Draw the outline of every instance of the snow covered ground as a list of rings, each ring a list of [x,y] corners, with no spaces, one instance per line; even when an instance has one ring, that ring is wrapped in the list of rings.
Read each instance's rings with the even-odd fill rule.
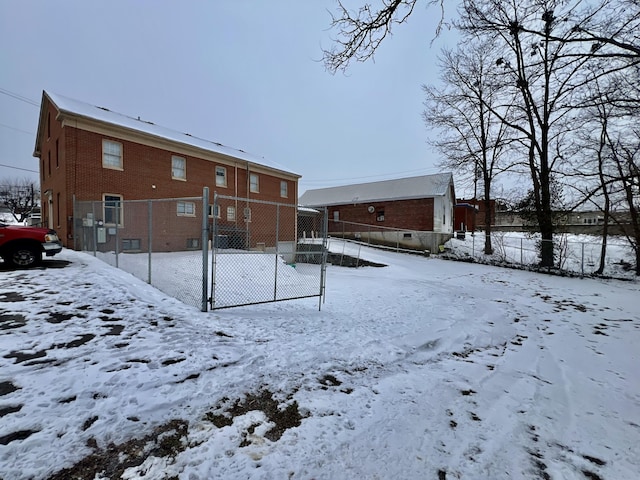
[[[637,479],[640,465],[640,283],[564,277],[359,248],[361,258],[389,266],[378,268],[327,267],[327,299],[319,312],[316,298],[203,313],[159,292],[143,282],[88,255],[67,250],[45,262],[46,268],[0,272],[0,472],[2,480],[59,478],[186,479],[608,479]]]
[[[448,241],[446,246],[452,254],[462,258],[467,257],[472,257],[481,262],[488,263],[507,263],[521,265],[534,265],[539,263],[539,249],[536,244],[540,241],[540,235],[523,232],[492,232],[492,239],[493,255],[484,255],[485,232],[475,232],[475,236],[467,233],[464,239],[453,238]],[[589,276],[598,269],[601,255],[601,238],[593,235],[577,234],[559,234],[554,237],[555,265],[560,267],[562,271]],[[603,275],[618,278],[634,278],[635,256],[628,240],[620,236],[608,236],[607,241],[607,250]]]

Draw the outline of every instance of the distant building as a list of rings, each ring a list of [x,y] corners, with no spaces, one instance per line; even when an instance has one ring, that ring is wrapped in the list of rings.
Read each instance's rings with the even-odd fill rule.
[[[451,172],[429,175],[319,189],[307,190],[299,199],[300,205],[317,208],[326,206],[329,216],[329,233],[384,244],[401,246],[405,248],[435,250],[453,235],[455,189]]]
[[[124,201],[201,196],[205,185],[215,194],[296,205],[299,175],[245,152],[196,137],[49,92],[43,92],[34,155],[39,158],[42,199],[42,223],[57,230],[66,247],[73,248],[75,236],[93,220],[79,218],[73,210],[75,202],[92,201],[103,202],[94,219],[107,226],[107,238],[103,239],[106,248],[113,248],[115,239],[121,238],[120,250],[146,247],[135,242],[135,226],[141,221],[122,221],[126,217],[119,211]],[[203,214],[197,214],[198,203],[180,202],[166,214],[166,228],[179,233],[188,221],[197,228]],[[217,216],[219,225],[238,233],[248,228],[248,216],[237,203],[222,204],[215,214],[209,206],[209,217]],[[280,220],[290,234],[288,240],[294,240],[296,220],[295,207],[290,214]],[[166,248],[176,249],[194,247],[193,239],[187,238],[176,236]],[[122,236],[118,237],[111,234],[117,227]],[[260,224],[254,220],[253,229]]]
[[[455,221],[454,226],[455,230],[464,232],[481,230],[485,227],[486,208],[484,200],[480,199],[457,199],[455,207]],[[491,215],[491,226],[496,224],[495,199],[490,201]]]

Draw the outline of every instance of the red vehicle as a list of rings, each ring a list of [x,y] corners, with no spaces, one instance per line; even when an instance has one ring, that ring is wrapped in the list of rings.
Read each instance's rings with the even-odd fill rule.
[[[47,256],[52,256],[58,253],[62,250],[62,245],[55,231],[50,229],[37,227],[25,227],[0,223],[0,257],[9,265],[15,268],[27,268],[38,265],[42,260],[43,253]]]

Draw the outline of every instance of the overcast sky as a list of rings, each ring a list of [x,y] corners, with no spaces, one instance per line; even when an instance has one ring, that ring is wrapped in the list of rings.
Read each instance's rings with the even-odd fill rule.
[[[337,32],[329,30],[330,12],[336,12],[336,0],[238,0],[220,1],[116,0],[96,2],[81,0],[0,0],[0,164],[32,171],[0,166],[0,179],[28,177],[37,181],[38,161],[32,156],[42,90],[50,91],[246,151],[282,165],[301,175],[300,194],[307,189],[436,173],[437,155],[427,144],[428,133],[421,117],[423,97],[421,85],[437,81],[436,57],[443,46],[454,46],[452,33],[433,39],[441,11],[420,2],[408,24],[397,26],[392,37],[384,42],[373,62],[352,64],[347,74],[328,74],[322,62],[322,48],[329,48]],[[348,0],[356,8],[366,0]]]

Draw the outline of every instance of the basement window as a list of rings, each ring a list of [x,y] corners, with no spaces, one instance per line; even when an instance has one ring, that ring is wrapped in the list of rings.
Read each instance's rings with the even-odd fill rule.
[[[187,249],[196,249],[200,247],[200,239],[198,238],[188,238],[187,241]]]
[[[137,251],[141,250],[141,239],[123,239],[122,242],[122,250],[125,251]]]
[[[403,236],[403,238],[412,238],[412,234],[410,233],[404,233]]]
[[[177,201],[177,216],[188,216],[195,217],[195,203],[193,202]]]

